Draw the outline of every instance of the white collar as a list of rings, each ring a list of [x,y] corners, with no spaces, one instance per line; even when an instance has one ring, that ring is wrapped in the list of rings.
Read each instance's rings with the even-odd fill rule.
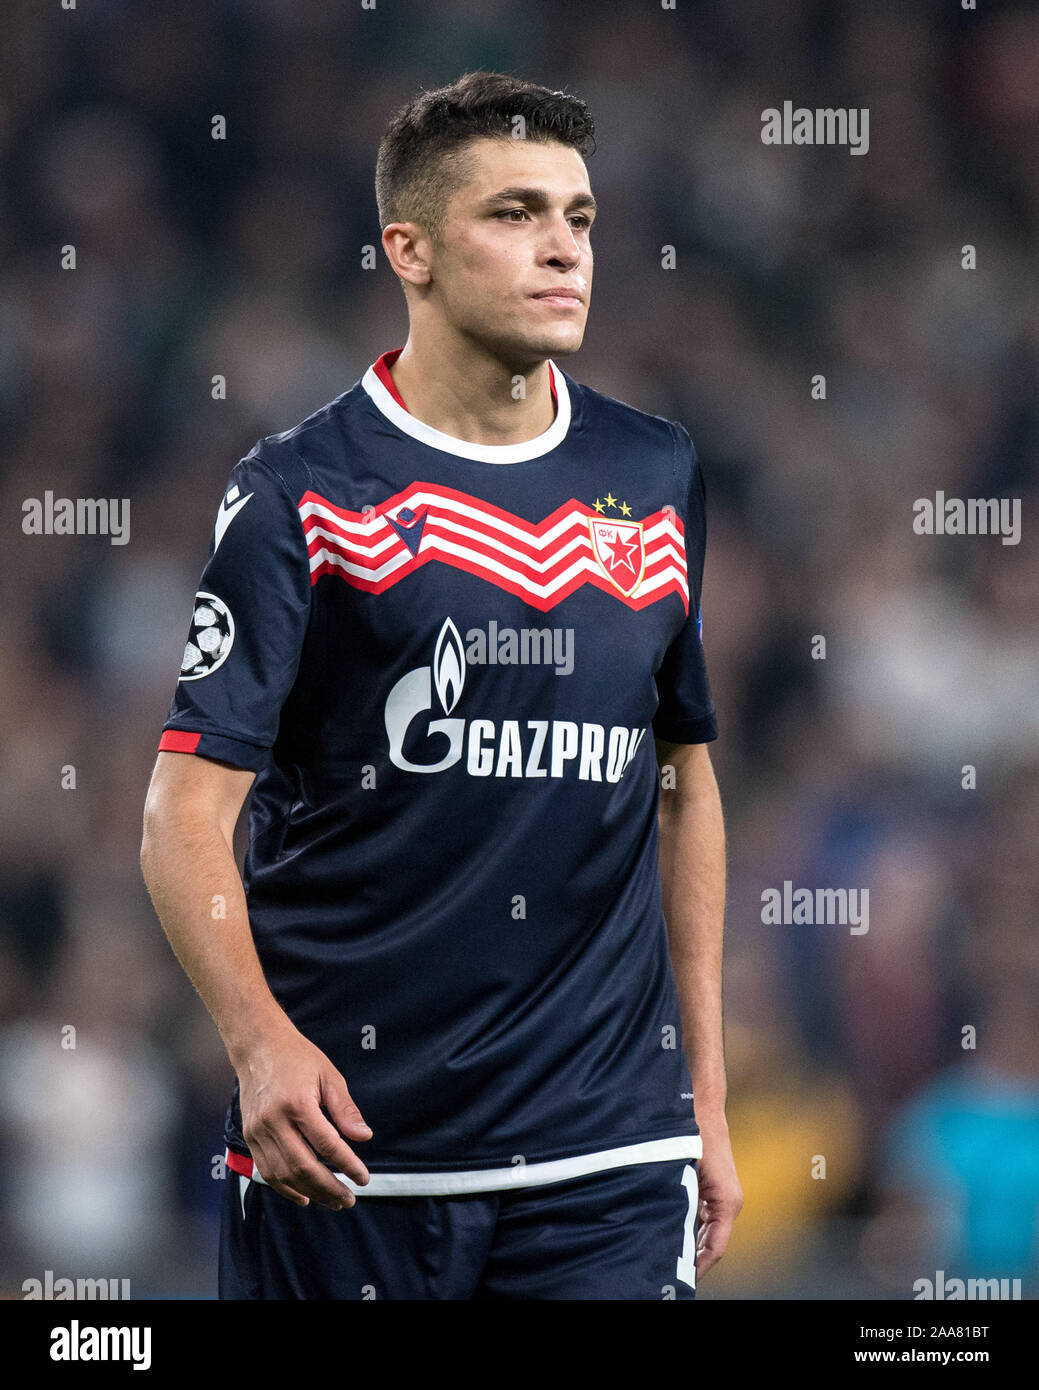
[[[547,430],[530,440],[512,444],[492,445],[469,442],[444,433],[420,421],[396,401],[375,372],[374,364],[368,368],[361,380],[362,385],[378,409],[401,431],[435,449],[461,457],[486,463],[506,464],[538,458],[558,446],[568,433],[571,417],[571,403],[563,374],[549,358],[548,364],[556,390],[557,402],[555,418]]]

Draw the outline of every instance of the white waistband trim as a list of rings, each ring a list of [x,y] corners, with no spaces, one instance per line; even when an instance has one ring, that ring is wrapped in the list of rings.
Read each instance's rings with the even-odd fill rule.
[[[658,1139],[567,1158],[492,1169],[435,1173],[371,1173],[369,1184],[358,1186],[343,1173],[335,1173],[336,1177],[358,1196],[419,1196],[460,1195],[542,1185],[629,1165],[703,1157],[701,1136],[682,1135],[665,1139]],[[265,1182],[253,1168],[253,1179],[261,1183]]]

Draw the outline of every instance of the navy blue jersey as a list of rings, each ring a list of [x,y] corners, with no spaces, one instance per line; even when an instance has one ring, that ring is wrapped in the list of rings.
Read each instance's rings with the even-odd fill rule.
[[[291,430],[261,440],[232,470],[194,607],[182,670],[159,747],[255,770],[244,878],[253,939],[272,992],[293,1022],[341,1071],[375,1137],[357,1148],[373,1176],[367,1192],[483,1190],[543,1181],[548,1172],[584,1173],[633,1161],[700,1156],[662,903],[657,830],[659,779],[653,738],[700,744],[717,736],[698,624],[706,523],[702,474],[687,430],[584,387],[549,363],[557,414],[547,432],[520,445],[471,445],[426,426],[407,411],[387,370],[398,353],[386,353],[354,386]],[[250,1171],[235,1087],[225,1137],[239,1171]]]

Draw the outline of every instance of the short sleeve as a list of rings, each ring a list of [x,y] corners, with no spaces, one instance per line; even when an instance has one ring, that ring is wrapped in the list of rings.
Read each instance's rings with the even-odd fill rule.
[[[653,736],[667,742],[702,743],[713,741],[718,735],[717,720],[709,685],[702,639],[701,595],[706,539],[705,489],[702,470],[691,437],[681,424],[671,422],[675,436],[676,458],[676,494],[685,499],[685,511],[682,517],[689,602],[687,619],[669,646],[656,676],[659,705],[653,720]]]
[[[277,737],[281,709],[295,681],[310,613],[310,572],[306,540],[297,508],[282,474],[256,453],[236,464],[217,512],[209,558],[195,594],[179,677],[158,750],[199,754],[255,771],[261,770]]]

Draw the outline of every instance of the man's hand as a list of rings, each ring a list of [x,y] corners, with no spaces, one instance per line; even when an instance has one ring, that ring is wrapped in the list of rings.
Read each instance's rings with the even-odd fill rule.
[[[723,1257],[736,1219],[743,1206],[743,1194],[738,1178],[725,1117],[703,1119],[698,1115],[697,1120],[703,1140],[703,1156],[698,1165],[699,1185],[699,1227],[697,1241],[697,1279],[701,1278]]]
[[[368,1170],[342,1137],[347,1134],[356,1143],[373,1137],[350,1095],[344,1079],[318,1048],[308,1041],[286,1018],[284,1024],[264,1031],[261,1040],[233,1060],[239,1079],[243,1134],[259,1174],[270,1187],[299,1206],[307,1206],[311,1199],[335,1211],[355,1205],[356,1196],[323,1164],[322,1159],[363,1187],[369,1180]]]
[[[342,1137],[364,1141],[372,1137],[340,1074],[324,1054],[296,1029],[270,992],[250,931],[244,888],[233,852],[234,829],[255,773],[206,758],[165,751],[158,753],[147,799],[141,861],[146,884],[170,943],[213,1017],[239,1079],[243,1133],[260,1177],[280,1194],[302,1207],[313,1200],[336,1211],[355,1204],[355,1195],[323,1165],[322,1159],[363,1187],[369,1181],[368,1171]],[[224,899],[225,911],[217,923],[209,910],[217,892]]]

